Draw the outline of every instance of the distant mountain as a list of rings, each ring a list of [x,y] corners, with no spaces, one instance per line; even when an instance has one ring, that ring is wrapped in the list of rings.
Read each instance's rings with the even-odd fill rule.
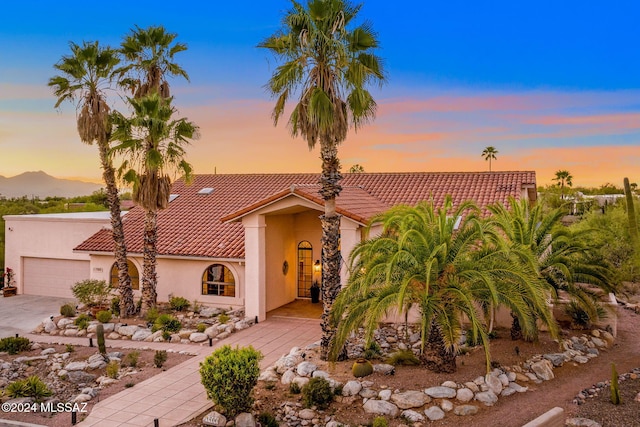
[[[21,197],[23,196],[44,198],[49,196],[70,197],[89,195],[103,187],[99,184],[66,179],[59,179],[49,175],[42,171],[35,172],[26,172],[10,178],[0,176],[0,195],[8,198]]]

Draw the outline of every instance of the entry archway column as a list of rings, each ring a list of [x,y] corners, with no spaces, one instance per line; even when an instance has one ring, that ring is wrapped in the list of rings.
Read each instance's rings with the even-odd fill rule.
[[[245,315],[250,318],[258,317],[259,322],[266,319],[266,224],[264,215],[255,214],[244,217],[242,221],[245,231]]]

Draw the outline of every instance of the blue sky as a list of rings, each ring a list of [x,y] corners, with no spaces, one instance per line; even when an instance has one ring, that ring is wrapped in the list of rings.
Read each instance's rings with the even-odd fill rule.
[[[621,183],[623,176],[639,181],[640,149],[640,7],[637,2],[553,1],[520,2],[508,1],[391,2],[365,1],[359,17],[371,21],[383,46],[378,53],[384,58],[389,82],[374,93],[380,105],[377,121],[347,139],[339,152],[345,169],[358,162],[369,171],[424,170],[488,170],[488,166],[479,153],[491,144],[500,151],[493,167],[498,170],[537,170],[539,183],[549,183],[556,169],[570,169],[575,184],[599,185],[605,182]],[[270,118],[271,101],[262,87],[277,64],[270,55],[254,46],[276,30],[289,1],[274,0],[265,2],[202,2],[192,3],[115,1],[108,3],[25,1],[4,5],[0,26],[0,175],[11,176],[23,171],[41,169],[58,176],[100,179],[95,148],[82,146],[75,134],[74,109],[69,103],[56,113],[46,81],[55,74],[52,66],[68,49],[68,41],[97,40],[115,46],[132,27],[162,24],[190,47],[178,59],[191,76],[191,82],[172,81],[178,109],[202,127],[202,137],[189,152],[197,172],[290,172],[319,170],[318,153],[309,153],[303,140],[292,140],[283,125],[273,128]]]

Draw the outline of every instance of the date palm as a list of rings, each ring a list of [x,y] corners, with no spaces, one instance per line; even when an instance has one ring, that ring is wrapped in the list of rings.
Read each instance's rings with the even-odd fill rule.
[[[135,312],[131,283],[127,263],[127,253],[121,217],[120,204],[113,163],[110,154],[110,141],[111,126],[109,118],[110,112],[105,92],[110,86],[112,72],[119,63],[119,58],[116,51],[108,47],[100,46],[98,42],[83,42],[82,46],[70,42],[71,55],[64,55],[54,67],[62,74],[51,77],[48,83],[58,98],[55,107],[59,107],[65,100],[75,104],[77,109],[77,128],[81,141],[88,144],[97,143],[111,217],[112,235],[115,246],[114,254],[118,270],[118,288],[120,295],[120,311],[123,317],[132,316]]]
[[[113,149],[127,158],[121,167],[125,180],[133,183],[133,198],[145,211],[145,221],[143,251],[143,271],[142,284],[143,314],[157,304],[156,286],[157,282],[156,269],[157,243],[157,211],[168,207],[172,175],[182,175],[189,181],[193,169],[185,159],[185,147],[193,140],[198,138],[198,126],[184,118],[173,118],[176,111],[171,104],[172,98],[163,98],[156,92],[141,98],[129,98],[128,101],[133,109],[133,116],[128,118],[118,113],[113,115],[114,127],[112,139],[119,142]]]
[[[592,230],[573,232],[559,223],[564,213],[558,209],[545,215],[541,203],[531,207],[526,200],[517,201],[511,197],[508,208],[499,203],[488,207],[493,214],[491,221],[501,232],[502,236],[507,239],[512,247],[528,248],[534,256],[528,260],[534,262],[534,267],[553,298],[557,300],[562,290],[585,311],[591,319],[597,318],[599,311],[596,294],[583,284],[588,284],[610,292],[611,272],[602,262],[597,262],[589,257],[591,249],[588,244],[590,240],[588,235]],[[512,334],[517,335],[517,327],[514,316],[514,325],[516,330],[512,330]]]
[[[372,221],[372,226],[382,226],[382,235],[359,243],[351,254],[350,261],[352,274],[346,287],[338,296],[332,311],[333,320],[339,322],[335,340],[331,344],[331,357],[335,358],[351,333],[364,325],[366,341],[370,340],[379,323],[387,314],[405,312],[414,307],[420,314],[422,345],[420,359],[427,368],[439,372],[453,372],[456,368],[456,353],[462,330],[462,314],[470,321],[470,331],[484,346],[488,371],[490,364],[488,341],[480,306],[488,301],[495,305],[506,304],[514,310],[524,319],[533,319],[529,297],[535,299],[538,305],[544,305],[544,296],[539,287],[530,288],[529,284],[536,279],[535,272],[522,263],[516,262],[508,250],[492,244],[490,225],[476,216],[477,208],[471,203],[464,203],[454,210],[449,197],[442,209],[435,209],[432,203],[424,202],[415,207],[397,206]],[[528,331],[534,327],[534,321],[527,321],[525,327]]]
[[[357,129],[375,117],[376,103],[366,86],[372,83],[380,85],[385,81],[381,59],[374,53],[379,44],[375,33],[369,23],[354,26],[354,20],[362,7],[343,0],[310,0],[303,4],[292,0],[292,7],[285,15],[280,29],[257,46],[270,50],[281,63],[276,69],[266,87],[276,100],[272,115],[276,125],[285,112],[285,106],[293,96],[296,100],[287,124],[293,137],[301,136],[312,150],[319,142],[322,164],[320,196],[324,199],[324,213],[321,217],[322,229],[322,283],[323,300],[321,358],[326,359],[330,341],[335,331],[335,325],[331,324],[329,315],[333,302],[341,288],[339,271],[340,265],[339,238],[340,217],[336,212],[335,201],[341,190],[340,182],[342,178],[337,151],[338,145],[346,139],[349,128]]]
[[[491,161],[497,159],[496,154],[498,154],[498,150],[496,150],[494,146],[489,146],[484,149],[482,153],[482,157],[487,161],[489,161],[489,170],[491,173]]]
[[[555,178],[552,179],[557,182],[557,184],[561,189],[561,199],[564,199],[564,191],[565,185],[571,188],[572,184],[572,176],[569,171],[565,170],[560,170],[555,173]]]

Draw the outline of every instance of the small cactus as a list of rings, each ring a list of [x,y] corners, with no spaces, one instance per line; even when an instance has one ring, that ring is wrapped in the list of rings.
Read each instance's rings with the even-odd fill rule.
[[[373,373],[373,365],[367,360],[363,358],[358,358],[354,363],[352,367],[352,372],[355,377],[359,378],[367,376]]]
[[[98,346],[99,351],[102,355],[106,355],[106,350],[104,332],[104,327],[101,323],[96,326],[96,331]]]
[[[619,386],[618,379],[618,374],[616,369],[615,364],[612,363],[612,376],[610,388],[611,392],[611,401],[614,405],[618,405],[621,403],[621,399]]]

